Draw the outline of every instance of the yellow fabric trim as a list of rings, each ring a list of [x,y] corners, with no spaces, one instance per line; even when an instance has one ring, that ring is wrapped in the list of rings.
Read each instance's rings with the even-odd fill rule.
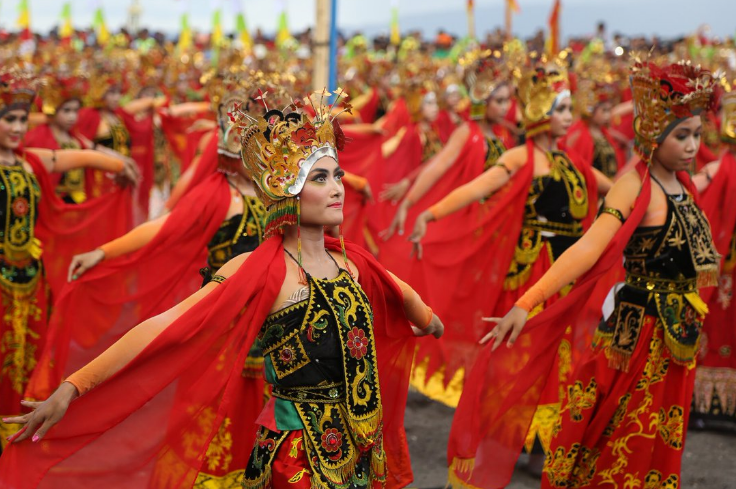
[[[445,376],[445,370],[444,365],[429,378],[427,378],[427,366],[430,358],[426,358],[415,364],[411,374],[410,383],[411,387],[420,393],[447,406],[455,408],[458,404],[462,392],[464,381],[464,369],[462,368],[457,371],[446,387],[444,386]]]

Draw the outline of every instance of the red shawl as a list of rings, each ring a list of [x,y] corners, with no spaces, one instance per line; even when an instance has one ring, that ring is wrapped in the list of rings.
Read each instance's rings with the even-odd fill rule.
[[[427,379],[444,364],[446,382],[450,381],[459,368],[469,371],[480,350],[478,341],[488,330],[488,325],[480,318],[498,315],[497,304],[503,293],[504,279],[509,269],[521,230],[525,205],[533,177],[532,145],[529,139],[527,146],[529,154],[528,161],[514,176],[511,181],[483,204],[474,204],[429,226],[429,230],[423,242],[424,258],[416,263],[409,284],[424,284],[426,288],[418,289],[446,325],[446,334],[437,342],[421,342],[417,359],[428,358]],[[569,155],[573,163],[582,174],[587,184],[589,211],[583,227],[588,228],[597,210],[597,186],[589,167],[579,162],[573,155]]]
[[[24,146],[27,148],[42,148],[54,150],[62,150],[52,132],[49,124],[43,124],[32,129],[27,132],[24,138]],[[58,173],[50,174],[51,182],[56,186],[59,184],[62,174]],[[87,149],[86,144],[77,136],[72,132],[72,136],[78,143],[82,149]],[[90,178],[91,170],[86,169],[85,174],[85,178]]]
[[[218,173],[213,175],[180,201],[152,241],[138,251],[101,263],[76,281],[64,285],[49,323],[48,340],[25,393],[31,398],[44,399],[53,392],[62,379],[90,361],[135,325],[172,307],[197,290],[202,282],[197,270],[206,265],[206,247],[227,214],[230,198],[229,187],[223,174]]]
[[[489,344],[483,348],[465,382],[464,390],[455,414],[448,447],[449,478],[459,486],[473,486],[488,489],[500,489],[508,484],[525,439],[539,400],[558,356],[558,347],[568,325],[573,326],[575,334],[589,329],[589,324],[580,324],[581,320],[589,321],[592,316],[588,311],[600,311],[601,297],[595,295],[594,303],[588,300],[600,280],[621,263],[624,248],[645,214],[651,198],[651,183],[646,166],[642,162],[636,167],[642,179],[642,186],[630,216],[614,237],[595,265],[577,281],[570,293],[530,320],[517,340],[516,345],[530,345],[530,349],[510,348],[501,347],[493,353]],[[677,177],[696,196],[688,173],[682,172]]]
[[[179,182],[175,187],[169,199],[166,203],[166,209],[171,210],[181,198],[217,171],[219,162],[218,147],[218,138],[216,133],[210,140],[201,155],[188,182]],[[181,188],[180,184],[185,184]],[[190,172],[193,169],[189,168]]]
[[[115,113],[124,124],[130,136],[130,156],[138,165],[141,175],[141,180],[137,189],[136,202],[138,206],[136,216],[138,221],[146,220],[148,215],[148,204],[153,183],[154,146],[153,123],[152,116],[147,115],[139,119],[134,115],[127,112],[120,107]],[[82,108],[79,113],[79,118],[76,126],[76,130],[90,140],[95,140],[101,120],[101,115],[98,109],[91,108]]]
[[[202,464],[207,447],[230,409],[238,401],[241,372],[247,353],[278,294],[285,276],[285,261],[281,238],[273,237],[258,248],[231,277],[168,326],[130,363],[110,379],[72,403],[63,420],[38,443],[25,442],[10,446],[0,459],[0,479],[8,489],[71,487],[103,487],[113,489],[139,489],[143,487],[191,487]],[[361,248],[348,243],[346,251],[360,273],[360,284],[372,304],[384,418],[384,444],[387,452],[389,488],[406,486],[412,478],[403,424],[409,372],[415,343],[404,313],[401,292],[382,266]],[[340,250],[338,241],[327,237],[326,246],[332,250]],[[232,470],[245,466],[246,460],[232,461]],[[208,418],[201,416],[203,412],[215,412],[215,416]],[[177,450],[184,442],[187,450]]]
[[[41,161],[31,153],[21,152],[20,156],[30,164],[39,183],[42,195],[35,230],[36,237],[40,239],[43,245],[43,260],[47,278],[52,291],[52,297],[58,297],[62,287],[66,283],[68,266],[73,256],[95,248],[126,233],[132,226],[131,203],[132,195],[130,189],[118,189],[110,194],[78,204],[67,204],[57,196],[54,185],[49,174]]]
[[[174,117],[163,111],[159,111],[159,115],[161,122],[161,127],[169,147],[179,162],[182,174],[188,167],[195,155],[198,144],[202,137],[212,129],[204,129],[192,132],[188,132],[189,129],[197,120],[205,118],[212,119],[212,117],[205,117],[201,114]]]
[[[565,147],[570,140],[577,134],[577,138],[574,143],[574,147],[570,148],[580,156],[583,162],[587,163],[592,166],[595,148],[594,141],[587,124],[583,121],[579,120],[572,125],[567,134],[560,143],[561,147]],[[622,169],[626,162],[625,154],[620,145],[609,133],[607,129],[603,128],[601,132],[615,152],[616,156],[618,169]]]

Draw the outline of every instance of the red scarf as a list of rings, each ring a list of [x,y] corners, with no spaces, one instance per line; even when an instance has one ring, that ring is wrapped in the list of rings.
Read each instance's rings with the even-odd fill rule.
[[[0,459],[0,478],[8,488],[62,487],[99,486],[114,489],[136,489],[150,485],[153,476],[166,476],[168,487],[191,487],[202,465],[206,449],[240,392],[238,386],[245,358],[280,290],[285,276],[285,260],[281,238],[277,236],[270,239],[253,252],[236,273],[167,327],[136,358],[110,379],[72,403],[63,420],[38,443],[25,442],[10,446]],[[382,266],[361,248],[348,243],[346,251],[360,273],[359,281],[372,306],[384,417],[383,433],[388,465],[388,488],[404,487],[412,480],[403,422],[409,374],[415,343],[404,313],[401,292]],[[340,250],[339,241],[326,237],[326,246],[332,250]],[[206,409],[217,414],[208,420],[199,416]],[[232,462],[231,470],[246,465],[245,459]],[[178,450],[185,439],[187,451]]]
[[[558,348],[568,325],[573,326],[574,335],[586,334],[592,325],[586,323],[593,317],[600,318],[601,296],[593,293],[599,281],[621,264],[624,248],[645,214],[651,199],[651,182],[646,166],[641,163],[636,167],[642,180],[642,187],[629,217],[592,268],[578,280],[569,294],[528,321],[514,348],[500,348],[492,353],[490,343],[483,348],[465,382],[464,390],[455,414],[448,447],[448,462],[450,466],[450,479],[468,485],[490,489],[499,489],[506,486],[510,480],[540,398],[558,355]],[[692,194],[696,195],[688,173],[680,172],[678,178]],[[573,348],[579,347],[580,337],[575,337]],[[526,349],[520,349],[517,345],[531,345]]]

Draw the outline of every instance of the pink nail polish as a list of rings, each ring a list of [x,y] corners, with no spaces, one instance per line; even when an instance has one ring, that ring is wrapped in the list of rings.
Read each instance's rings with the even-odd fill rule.
[[[34,435],[32,438],[32,441],[35,442],[39,441],[40,437],[38,435]]]

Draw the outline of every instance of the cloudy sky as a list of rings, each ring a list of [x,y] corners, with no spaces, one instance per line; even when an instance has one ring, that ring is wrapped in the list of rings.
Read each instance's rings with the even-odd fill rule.
[[[592,32],[597,21],[602,19],[606,21],[610,32],[656,34],[669,37],[682,35],[693,31],[702,24],[708,24],[716,36],[733,36],[736,32],[736,1],[730,0],[562,0],[562,36],[580,35]],[[275,31],[278,6],[285,3],[288,10],[290,27],[294,30],[302,29],[314,22],[315,0],[139,0],[143,6],[142,25],[172,33],[178,30],[180,13],[185,10],[189,11],[192,25],[197,29],[209,30],[212,10],[221,4],[225,14],[223,22],[226,31],[234,28],[234,12],[241,8],[245,13],[249,28],[261,27],[265,32]],[[372,34],[388,31],[391,3],[399,3],[401,30],[421,28],[430,36],[442,27],[461,36],[466,33],[465,0],[338,0],[338,26],[348,32],[359,30]],[[72,0],[73,22],[78,28],[91,24],[94,9],[101,3],[109,26],[115,29],[126,22],[130,0]],[[518,0],[522,11],[514,17],[514,31],[521,35],[529,35],[545,24],[553,0]],[[28,0],[31,6],[32,24],[35,30],[45,31],[59,22],[62,0]],[[477,31],[481,33],[503,23],[503,0],[476,0]],[[0,0],[0,25],[8,30],[14,28],[19,0]]]

